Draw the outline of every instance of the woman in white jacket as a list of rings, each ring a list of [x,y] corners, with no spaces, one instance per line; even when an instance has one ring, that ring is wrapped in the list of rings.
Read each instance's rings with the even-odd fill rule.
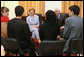
[[[39,20],[39,19],[38,15],[35,15],[35,10],[33,9],[31,9],[29,10],[30,14],[26,19],[27,24],[28,23],[30,30],[32,33],[32,39],[35,39],[35,36],[38,40],[40,44],[41,41],[40,40],[39,34],[39,30],[38,32],[39,28],[39,23],[40,25]]]

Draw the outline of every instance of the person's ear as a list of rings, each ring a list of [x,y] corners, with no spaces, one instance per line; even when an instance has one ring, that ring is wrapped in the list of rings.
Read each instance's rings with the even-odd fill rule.
[[[72,10],[71,13],[72,17],[74,14],[74,12]]]
[[[74,14],[74,12],[72,11],[73,16]]]
[[[2,15],[2,12],[1,13]]]

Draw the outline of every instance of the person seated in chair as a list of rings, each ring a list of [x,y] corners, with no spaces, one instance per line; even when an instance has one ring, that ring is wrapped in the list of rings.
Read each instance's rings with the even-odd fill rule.
[[[7,27],[8,25],[7,29],[8,33],[8,38],[13,38],[17,40],[19,47],[20,45],[21,50],[19,50],[23,52],[19,54],[21,55],[19,56],[23,55],[21,56],[25,56],[26,53],[29,53],[29,56],[31,56],[35,55],[35,51],[34,46],[32,43],[31,38],[30,40],[31,36],[31,35],[28,24],[21,19],[24,11],[24,8],[21,6],[17,6],[16,5],[15,10],[16,17],[12,19],[9,21]],[[13,43],[12,42],[12,44],[13,44]]]
[[[56,36],[60,35],[60,30],[59,26],[58,21],[55,14],[52,10],[48,10],[46,13],[46,19],[44,23],[44,24],[41,25],[39,29],[40,37],[40,38],[42,41],[45,40],[55,40],[59,37]]]
[[[30,31],[32,32],[32,37],[31,37],[34,41],[35,37],[38,39],[39,43],[41,43],[39,35],[39,30],[38,32],[39,28],[39,24],[40,26],[39,19],[38,15],[35,15],[35,10],[33,9],[31,9],[29,10],[30,14],[26,19],[27,24],[29,24]]]
[[[80,12],[80,7],[76,5],[73,5],[69,7],[69,13],[68,11],[69,15],[69,19],[68,17],[65,21],[64,30],[63,36],[65,40],[66,39],[67,40],[65,46],[64,51],[63,49],[64,52],[68,50],[69,46],[69,44],[70,40],[75,39],[73,38],[78,39],[84,40],[83,39],[83,18],[82,18],[78,16]]]
[[[7,26],[9,19],[8,15],[9,17],[9,9],[6,7],[1,7],[1,37],[3,38],[7,38]]]
[[[56,16],[58,20],[60,28],[60,38],[63,37],[63,33],[65,21],[66,17],[65,19],[64,13],[63,15],[60,11],[60,9],[56,8],[55,11]]]

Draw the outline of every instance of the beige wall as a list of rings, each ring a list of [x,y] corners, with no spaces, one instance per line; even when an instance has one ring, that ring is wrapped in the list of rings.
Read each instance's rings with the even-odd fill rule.
[[[17,1],[1,1],[1,7],[4,6],[8,7],[10,11],[9,12],[9,18],[11,19],[15,17],[15,10],[14,12],[15,7],[20,3]],[[53,12],[55,8],[59,8],[61,11],[62,5],[62,1],[45,1],[45,12],[48,10],[53,10]]]
[[[53,11],[57,8],[59,8],[61,12],[62,2],[63,1],[45,1],[45,12],[48,10],[53,10]]]
[[[10,11],[9,12],[9,18],[11,19],[15,17],[15,11],[14,13],[15,6],[16,6],[20,3],[17,1],[1,1],[1,7],[4,6],[8,7]],[[51,10],[55,11],[54,10],[55,8],[59,8],[61,11],[61,7],[62,1],[45,1],[45,12],[50,9]]]
[[[1,7],[4,6],[4,2],[2,0],[1,3]]]
[[[9,12],[9,19],[11,19],[15,17],[15,11],[14,10],[17,5],[18,5],[18,1],[1,1],[1,7],[4,6],[8,7],[10,11]]]

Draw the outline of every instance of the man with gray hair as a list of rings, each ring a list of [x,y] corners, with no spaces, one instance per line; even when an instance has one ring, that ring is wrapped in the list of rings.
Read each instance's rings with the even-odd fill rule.
[[[56,8],[55,11],[55,13],[57,17],[59,23],[60,29],[60,34],[62,38],[63,32],[64,25],[65,23],[65,19],[66,19],[64,15],[60,12],[60,9]]]

